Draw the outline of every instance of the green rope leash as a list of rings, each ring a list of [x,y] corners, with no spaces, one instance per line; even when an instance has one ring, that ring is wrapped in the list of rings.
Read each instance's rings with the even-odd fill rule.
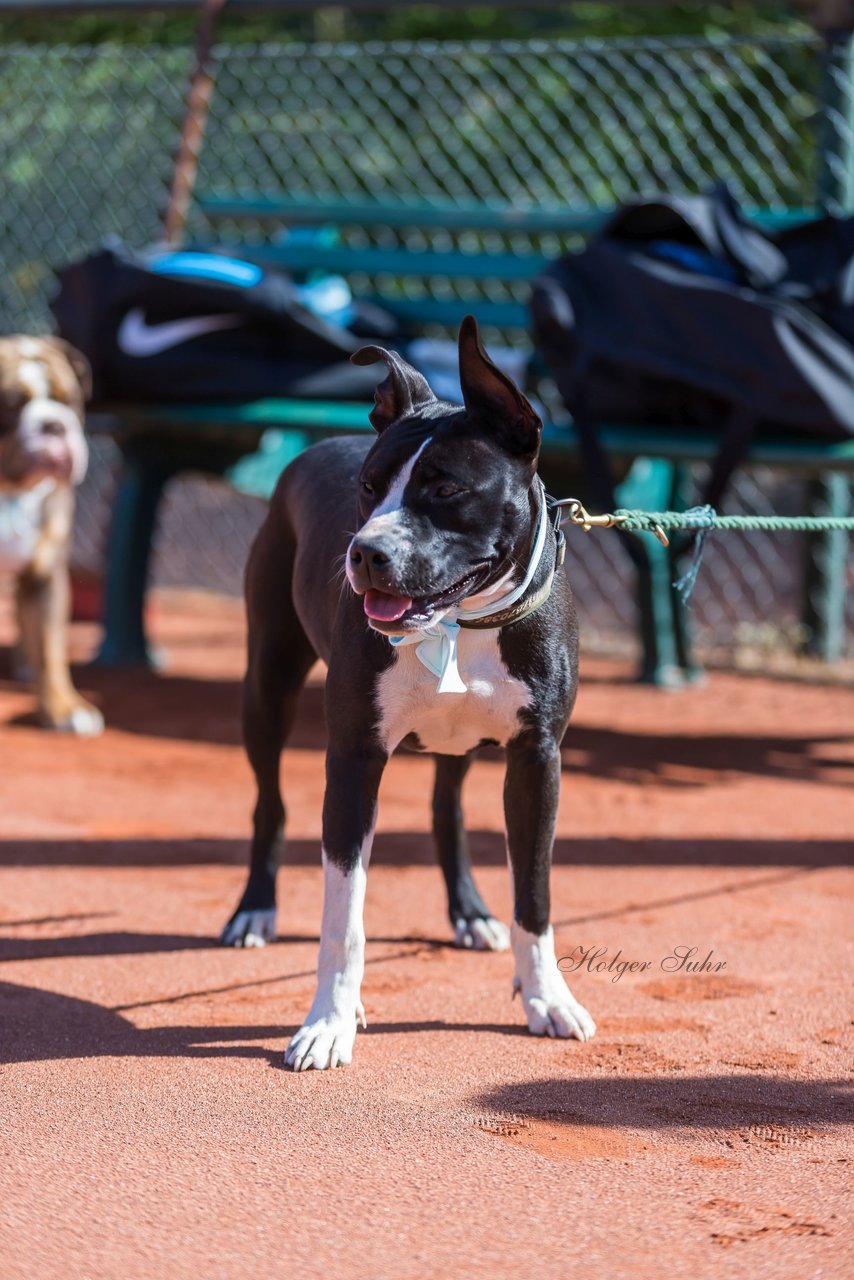
[[[647,512],[631,509],[619,509],[611,515],[590,515],[578,499],[569,498],[559,500],[549,499],[552,509],[567,509],[561,523],[568,521],[581,527],[588,533],[592,528],[617,527],[632,532],[649,532],[655,534],[666,546],[668,541],[666,534],[673,531],[754,530],[816,532],[833,531],[854,532],[854,517],[787,517],[774,515],[762,516],[721,516],[709,505],[692,508],[684,512]]]
[[[633,532],[645,531],[655,533],[658,528],[665,531],[726,530],[758,530],[812,532],[835,531],[854,531],[854,517],[788,517],[772,515],[766,516],[719,516],[712,507],[698,507],[682,513],[670,512],[647,513],[634,510],[618,509],[614,514],[614,523],[623,529]]]
[[[664,546],[669,546],[668,533],[678,531],[697,533],[692,562],[685,574],[673,584],[687,602],[696,581],[706,536],[713,530],[824,532],[833,531],[854,532],[854,517],[721,516],[709,505],[692,508],[684,512],[647,512],[620,508],[612,514],[590,515],[578,499],[550,500],[553,509],[567,509],[561,523],[568,521],[585,529],[615,527],[633,533],[647,532],[655,535]]]

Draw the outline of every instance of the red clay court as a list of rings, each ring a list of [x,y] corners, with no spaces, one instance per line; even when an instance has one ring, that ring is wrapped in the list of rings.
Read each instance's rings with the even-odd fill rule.
[[[322,886],[318,846],[324,768],[321,676],[308,688],[284,768],[290,840],[280,884],[280,942],[263,950],[225,951],[215,941],[242,885],[252,790],[237,731],[244,630],[239,606],[201,596],[158,596],[153,630],[170,657],[165,674],[78,673],[108,716],[106,736],[87,743],[47,736],[31,725],[29,697],[0,683],[2,830],[0,932],[0,1233],[3,1280],[290,1276],[367,1277],[634,1275],[798,1278],[851,1274],[850,1144],[852,816],[852,688],[714,673],[704,687],[676,696],[632,685],[627,667],[585,660],[579,703],[568,737],[552,892],[559,956],[594,947],[650,967],[621,976],[584,968],[569,980],[600,1026],[591,1044],[531,1039],[511,998],[511,958],[453,950],[429,836],[430,761],[398,756],[386,774],[367,904],[366,1016],[351,1068],[295,1075],[282,1069],[282,1049],[313,997]],[[478,761],[467,784],[466,806],[480,885],[496,913],[508,920],[510,900],[502,837],[500,760]],[[661,962],[682,945],[724,969],[669,973]],[[82,660],[94,648],[95,629],[76,627],[75,651]]]

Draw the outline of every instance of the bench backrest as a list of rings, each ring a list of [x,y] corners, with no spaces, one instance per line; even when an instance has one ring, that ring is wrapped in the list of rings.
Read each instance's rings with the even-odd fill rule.
[[[482,327],[507,332],[527,330],[529,320],[524,298],[527,286],[554,255],[541,254],[533,246],[544,233],[555,236],[564,247],[574,246],[601,226],[611,210],[583,208],[522,209],[472,203],[452,205],[302,200],[265,195],[210,195],[199,198],[197,206],[211,225],[252,223],[271,228],[271,237],[251,244],[252,256],[306,278],[317,272],[347,276],[359,296],[383,306],[404,321],[455,329],[466,313],[475,308]],[[367,232],[372,239],[382,227],[398,232],[439,230],[464,243],[448,248],[411,248],[404,244],[353,243],[348,237],[353,230]],[[764,227],[779,228],[811,217],[810,209],[766,210],[747,210]],[[495,284],[507,287],[507,297],[490,297]],[[518,235],[522,246],[507,246]]]

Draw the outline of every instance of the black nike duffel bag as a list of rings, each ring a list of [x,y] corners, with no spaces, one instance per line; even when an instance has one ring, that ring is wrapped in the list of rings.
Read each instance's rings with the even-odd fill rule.
[[[384,312],[342,299],[337,311],[327,306],[327,316],[317,313],[318,290],[296,284],[282,272],[233,255],[190,251],[134,251],[112,244],[57,272],[59,289],[51,305],[60,335],[85,354],[93,369],[94,401],[179,402],[230,402],[272,397],[372,400],[377,370],[350,364],[349,355],[367,340],[390,341],[395,324]]]

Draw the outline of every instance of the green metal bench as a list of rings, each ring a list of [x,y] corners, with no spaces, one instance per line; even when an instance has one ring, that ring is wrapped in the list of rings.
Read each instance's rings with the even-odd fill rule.
[[[271,222],[277,227],[326,228],[331,234],[252,244],[252,256],[304,276],[325,272],[348,276],[359,296],[379,304],[411,326],[454,330],[464,315],[473,310],[485,332],[512,342],[523,340],[529,322],[524,301],[511,296],[485,297],[496,283],[513,288],[533,279],[547,259],[537,252],[509,252],[493,233],[555,234],[566,244],[598,228],[607,211],[594,209],[522,209],[456,204],[452,206],[309,201],[250,195],[201,197],[196,204],[210,223]],[[123,464],[108,552],[104,640],[99,660],[113,664],[135,664],[151,660],[144,625],[144,603],[153,531],[164,485],[182,470],[222,476],[240,490],[268,498],[284,465],[312,440],[335,433],[369,431],[368,405],[317,401],[263,400],[244,404],[116,406],[92,417],[91,428],[112,434],[121,449]],[[686,466],[715,458],[717,441],[675,429],[611,425],[601,434],[606,450],[619,463],[655,460],[632,468],[620,492],[621,505],[663,509],[683,502]],[[642,649],[641,678],[667,685],[694,672],[684,610],[670,587],[674,573],[672,553],[642,534],[647,545],[647,565],[638,572],[638,611]],[[815,477],[829,513],[847,514],[854,447],[767,440],[754,446],[745,464],[783,467]],[[822,542],[820,582],[811,584],[809,622],[816,650],[829,661],[840,656],[844,638],[845,534],[828,534]],[[546,422],[540,468],[551,491],[565,495],[567,485],[579,482],[578,442],[571,422]],[[473,251],[347,244],[345,235],[354,228],[465,232],[477,243]],[[807,210],[755,211],[755,218],[776,228],[811,216]],[[446,284],[452,296],[436,296]],[[424,296],[413,297],[412,283]]]

